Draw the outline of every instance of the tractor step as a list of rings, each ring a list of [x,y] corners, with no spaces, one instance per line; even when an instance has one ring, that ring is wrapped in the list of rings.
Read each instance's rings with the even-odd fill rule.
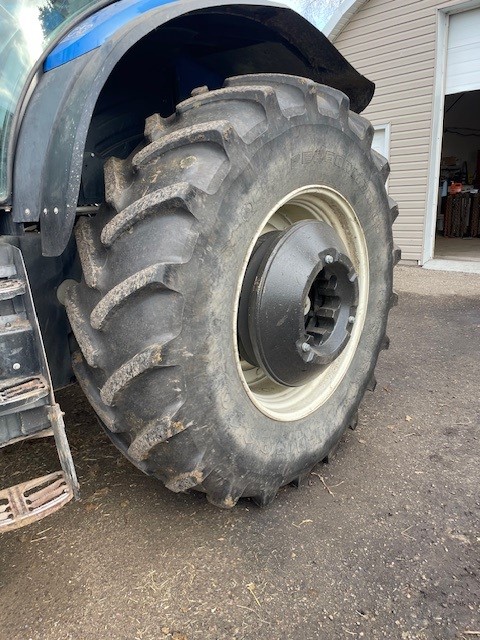
[[[0,532],[14,529],[24,526],[44,517],[58,510],[74,496],[63,471],[58,471],[48,475],[13,486],[0,492]]]
[[[0,247],[0,448],[26,439],[54,437],[61,469],[48,475],[15,485],[0,492],[0,532],[19,528],[54,512],[74,497],[78,498],[78,482],[65,431],[62,412],[55,400],[45,352],[21,251],[15,246],[1,242]]]

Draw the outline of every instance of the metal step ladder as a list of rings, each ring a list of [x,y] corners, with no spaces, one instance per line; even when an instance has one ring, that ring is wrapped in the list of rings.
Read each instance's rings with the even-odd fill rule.
[[[0,532],[18,528],[49,515],[63,506],[74,497],[79,498],[79,487],[70,450],[66,436],[62,412],[55,400],[45,352],[21,250],[5,242],[0,242],[0,448],[25,439],[54,437],[61,469],[49,474],[0,491]]]

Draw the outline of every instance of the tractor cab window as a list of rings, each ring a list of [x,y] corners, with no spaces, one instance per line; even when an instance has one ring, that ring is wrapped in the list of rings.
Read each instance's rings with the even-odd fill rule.
[[[99,0],[0,0],[0,201],[5,199],[7,195],[7,154],[14,113],[24,84],[30,71],[53,39],[79,12]]]

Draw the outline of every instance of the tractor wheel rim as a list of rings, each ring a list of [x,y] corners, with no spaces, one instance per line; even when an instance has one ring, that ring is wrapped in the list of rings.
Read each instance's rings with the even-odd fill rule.
[[[289,193],[266,216],[251,243],[244,261],[238,284],[234,315],[237,368],[246,393],[257,408],[270,418],[281,421],[292,421],[304,418],[315,411],[328,400],[343,379],[353,358],[363,329],[368,301],[369,277],[367,245],[361,225],[353,208],[341,194],[327,186],[309,185]],[[289,264],[301,272],[299,289],[291,286],[286,295],[287,304],[282,306],[278,296],[274,295],[275,288]],[[271,318],[280,315],[289,307],[294,310],[282,335],[271,326]],[[333,322],[325,322],[326,332],[315,330],[315,324],[322,324],[315,315],[322,307],[321,316],[331,315]],[[332,278],[336,289],[340,288],[340,296],[331,291]],[[255,293],[250,292],[255,279]],[[297,365],[291,368],[292,357]]]

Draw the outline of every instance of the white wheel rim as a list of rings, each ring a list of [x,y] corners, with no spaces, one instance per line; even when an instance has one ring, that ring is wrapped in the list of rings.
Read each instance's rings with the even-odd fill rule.
[[[249,247],[238,283],[235,304],[234,322],[235,350],[238,371],[243,385],[248,396],[255,406],[263,413],[274,420],[286,422],[302,419],[313,413],[327,401],[341,382],[349,368],[357,348],[364,324],[368,301],[369,283],[368,253],[365,239],[361,225],[353,208],[341,194],[327,186],[311,185],[293,191],[280,201],[265,217]],[[286,387],[272,381],[259,367],[255,367],[241,358],[238,347],[236,326],[240,293],[247,266],[258,237],[264,233],[274,230],[283,230],[302,220],[317,220],[328,223],[341,239],[358,276],[359,298],[355,322],[348,344],[338,357],[318,376],[299,387]]]

